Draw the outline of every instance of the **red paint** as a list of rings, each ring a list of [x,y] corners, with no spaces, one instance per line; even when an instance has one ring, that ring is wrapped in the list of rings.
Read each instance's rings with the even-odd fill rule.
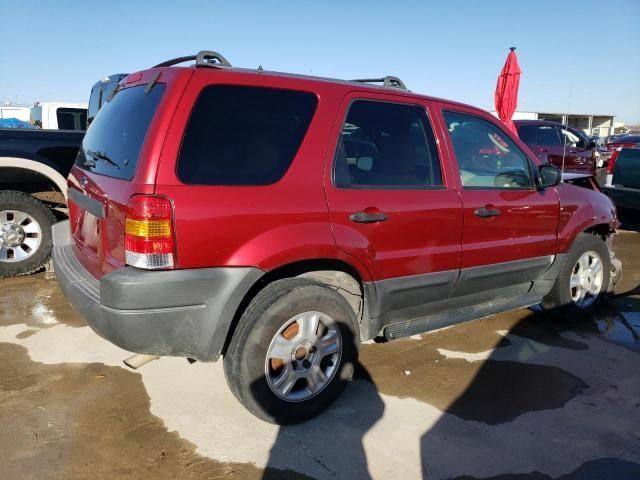
[[[611,203],[603,194],[568,185],[537,191],[471,191],[462,189],[458,169],[440,111],[444,108],[478,115],[504,130],[504,126],[488,113],[475,108],[402,91],[313,78],[229,69],[170,67],[140,72],[140,78],[125,87],[147,83],[160,71],[166,90],[148,132],[133,180],[127,181],[96,175],[74,166],[69,178],[69,185],[106,205],[106,219],[99,219],[70,202],[71,223],[80,261],[97,277],[124,265],[124,223],[129,201],[136,194],[157,194],[169,198],[173,206],[177,269],[223,266],[257,266],[267,271],[301,260],[332,259],[350,264],[365,281],[421,274],[553,254],[567,249],[577,234],[595,224],[608,224],[615,229],[615,218]],[[184,185],[176,176],[175,165],[183,133],[196,98],[204,87],[215,83],[275,87],[313,92],[319,100],[315,115],[293,163],[283,178],[273,185],[234,187]],[[427,109],[438,144],[444,188],[431,190],[347,190],[334,187],[331,179],[332,161],[348,103],[356,97],[413,104]],[[385,212],[389,220],[372,224],[352,223],[348,215],[362,210]],[[483,219],[473,216],[474,209],[487,206],[499,208],[504,214],[497,218]],[[534,164],[541,163],[515,135],[507,135],[530,156]]]

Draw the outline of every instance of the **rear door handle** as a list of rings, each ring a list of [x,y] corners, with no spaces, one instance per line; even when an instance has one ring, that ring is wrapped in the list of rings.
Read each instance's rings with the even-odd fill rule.
[[[500,209],[495,208],[491,209],[486,208],[482,207],[484,208],[479,208],[475,210],[474,214],[479,217],[483,218],[494,217],[500,215],[501,212]]]
[[[349,219],[353,222],[358,223],[375,223],[379,222],[386,221],[388,218],[387,214],[381,212],[375,213],[367,213],[363,211],[359,211],[361,212],[356,212],[350,215]]]

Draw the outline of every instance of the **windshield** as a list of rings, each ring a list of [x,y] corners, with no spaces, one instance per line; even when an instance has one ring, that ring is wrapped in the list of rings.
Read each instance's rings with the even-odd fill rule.
[[[145,85],[127,88],[116,93],[109,102],[104,103],[99,113],[95,118],[85,136],[77,156],[76,163],[80,167],[102,175],[128,180],[133,178],[146,133],[166,87],[162,84],[158,84],[145,95]]]

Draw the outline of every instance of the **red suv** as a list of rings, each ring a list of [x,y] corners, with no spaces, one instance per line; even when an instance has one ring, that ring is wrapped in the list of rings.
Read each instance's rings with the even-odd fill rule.
[[[487,112],[462,104],[410,93],[396,77],[379,78],[381,85],[233,68],[216,52],[203,52],[127,76],[97,115],[87,133],[69,178],[70,220],[54,225],[54,263],[59,283],[68,299],[98,334],[125,349],[143,354],[180,356],[211,362],[223,355],[226,378],[235,396],[256,416],[277,423],[294,423],[314,416],[336,398],[352,375],[360,342],[378,337],[393,339],[537,303],[569,318],[590,311],[619,275],[621,266],[610,249],[617,222],[614,204],[602,193],[560,182],[560,170],[531,156],[525,145]],[[170,65],[196,59],[195,65],[182,68]]]
[[[542,161],[556,166],[564,171],[578,172],[592,174],[596,172],[597,162],[597,156],[595,152],[597,145],[595,141],[589,140],[580,132],[564,125],[555,122],[540,120],[515,120],[515,124],[520,138]]]

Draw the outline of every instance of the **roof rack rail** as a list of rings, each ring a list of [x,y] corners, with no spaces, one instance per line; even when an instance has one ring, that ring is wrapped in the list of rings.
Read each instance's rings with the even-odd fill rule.
[[[392,76],[386,76],[381,78],[363,79],[355,79],[351,81],[363,83],[382,83],[384,87],[399,88],[399,89],[408,90],[404,83],[398,77]]]
[[[168,67],[188,61],[195,60],[196,62],[196,66],[205,67],[211,67],[215,68],[228,67],[232,66],[224,56],[219,53],[212,51],[201,51],[196,55],[192,55],[174,58],[156,65],[152,68]]]

